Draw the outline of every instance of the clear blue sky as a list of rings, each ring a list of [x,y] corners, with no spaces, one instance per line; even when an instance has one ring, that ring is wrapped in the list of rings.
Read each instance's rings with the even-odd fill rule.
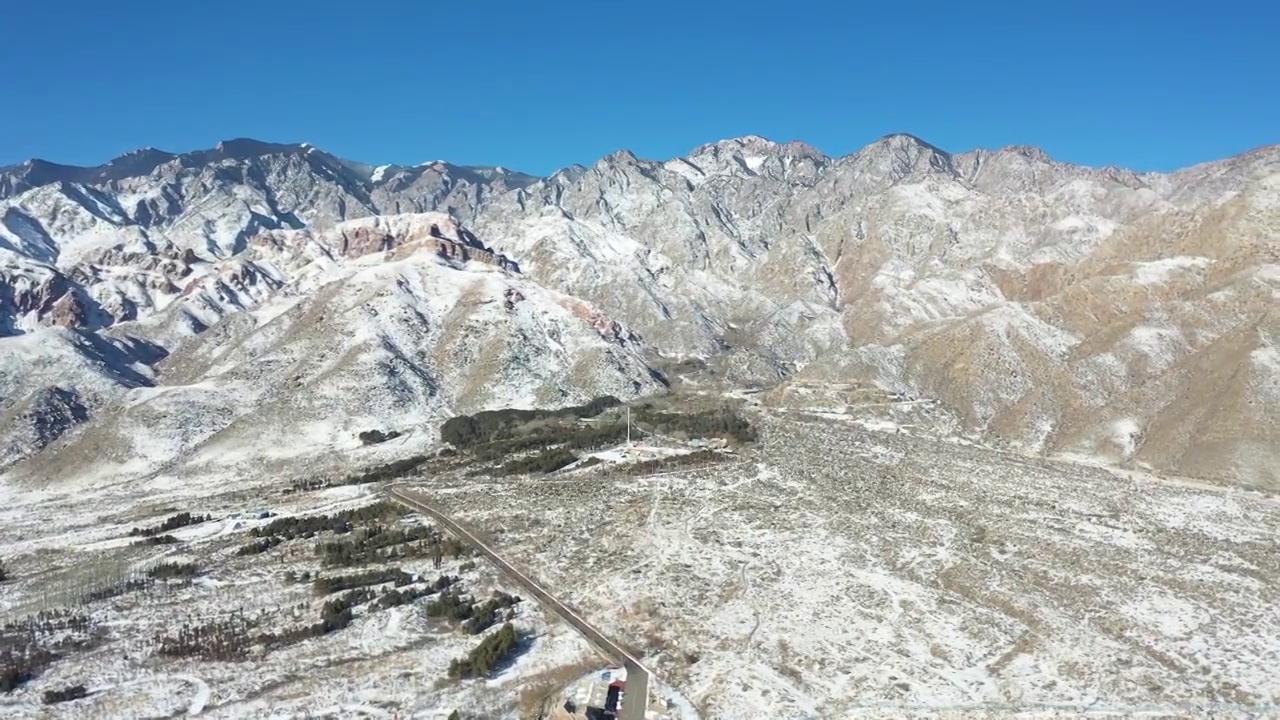
[[[0,166],[33,157],[90,165],[143,145],[181,152],[244,136],[279,142],[310,142],[341,156],[377,164],[444,159],[463,164],[498,164],[539,174],[628,147],[642,157],[671,158],[707,141],[745,134],[807,141],[830,154],[846,154],[889,132],[910,132],[948,150],[1034,143],[1061,160],[1167,170],[1280,141],[1280,13],[1275,3],[1099,2],[783,2],[670,0],[562,2],[254,0],[128,0],[120,2],[8,2],[1,17]]]

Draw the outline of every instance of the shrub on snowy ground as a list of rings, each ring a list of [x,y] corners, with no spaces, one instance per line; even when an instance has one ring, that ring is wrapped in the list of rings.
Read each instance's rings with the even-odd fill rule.
[[[393,430],[388,432],[384,432],[377,429],[360,432],[357,437],[363,445],[367,445],[378,444],[399,437],[401,432]]]
[[[147,536],[133,544],[145,546],[150,545],[163,545],[176,544],[180,541],[172,535],[166,534],[161,535]]]
[[[43,700],[44,704],[49,705],[80,699],[88,696],[87,688],[83,685],[77,685],[68,687],[44,691]]]
[[[163,521],[159,526],[150,528],[142,528],[136,527],[131,529],[129,535],[134,536],[141,536],[148,537],[162,534],[176,529],[209,521],[213,516],[198,514],[194,515],[189,512],[183,512],[172,516]]]
[[[0,559],[0,582],[5,582],[8,578],[8,572],[4,564],[2,559]]]

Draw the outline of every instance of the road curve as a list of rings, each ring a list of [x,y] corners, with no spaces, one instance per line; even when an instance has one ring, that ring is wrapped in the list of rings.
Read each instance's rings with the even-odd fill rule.
[[[549,609],[574,628],[597,649],[627,669],[626,698],[619,720],[643,720],[649,703],[649,671],[629,652],[609,638],[542,587],[503,558],[496,552],[455,521],[429,504],[420,493],[397,484],[388,486],[385,491],[389,498],[433,518],[439,525],[476,548],[545,607]]]

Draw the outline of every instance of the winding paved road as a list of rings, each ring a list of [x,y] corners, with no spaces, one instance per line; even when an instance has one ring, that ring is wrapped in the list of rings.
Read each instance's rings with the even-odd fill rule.
[[[414,510],[430,516],[444,528],[477,549],[541,603],[574,628],[597,649],[627,669],[626,698],[619,720],[643,720],[649,703],[649,671],[630,653],[581,617],[537,583],[504,559],[496,552],[455,521],[428,503],[420,493],[396,483],[386,488],[388,497]]]

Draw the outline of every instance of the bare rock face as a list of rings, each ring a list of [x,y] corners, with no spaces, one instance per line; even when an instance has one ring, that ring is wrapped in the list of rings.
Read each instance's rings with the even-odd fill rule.
[[[5,340],[0,371],[6,402],[0,413],[0,436],[10,450],[3,462],[16,477],[106,476],[219,464],[250,451],[256,459],[281,461],[280,449],[320,455],[355,438],[354,429],[373,422],[416,431],[424,443],[449,414],[501,407],[580,403],[601,395],[634,396],[660,388],[661,378],[645,362],[641,345],[621,325],[588,304],[542,288],[520,276],[513,262],[496,254],[445,214],[424,214],[339,222],[324,230],[275,230],[249,238],[243,251],[227,259],[191,262],[174,297],[138,319],[89,330],[80,322],[61,323],[62,301],[53,301],[42,324],[83,329],[41,327]],[[72,283],[69,294],[84,292]]]
[[[1277,294],[1280,283],[1280,148],[1270,147],[1167,175],[1059,164],[1039,149],[1021,146],[953,153],[899,133],[842,158],[827,157],[810,146],[749,136],[703,145],[682,158],[652,162],[625,151],[539,179],[500,168],[460,167],[441,162],[377,168],[336,158],[310,146],[237,140],[184,156],[146,149],[93,169],[33,162],[0,171],[0,331],[12,337],[58,325],[125,337],[142,336],[179,358],[190,345],[213,357],[222,342],[244,342],[246,318],[278,306],[313,308],[295,327],[326,327],[336,309],[309,293],[339,292],[324,278],[378,264],[426,263],[462,272],[481,267],[519,279],[520,285],[463,295],[445,314],[405,310],[439,327],[414,342],[445,345],[527,380],[531,354],[469,346],[464,309],[491,302],[513,317],[546,303],[562,309],[604,347],[645,347],[665,354],[723,360],[735,380],[752,384],[844,380],[876,383],[888,391],[937,398],[968,428],[1037,453],[1073,455],[1256,486],[1280,485],[1280,403],[1276,390]],[[468,377],[444,407],[465,408],[484,384]],[[595,361],[565,358],[563,363],[588,373]],[[546,388],[535,399],[563,397]]]

